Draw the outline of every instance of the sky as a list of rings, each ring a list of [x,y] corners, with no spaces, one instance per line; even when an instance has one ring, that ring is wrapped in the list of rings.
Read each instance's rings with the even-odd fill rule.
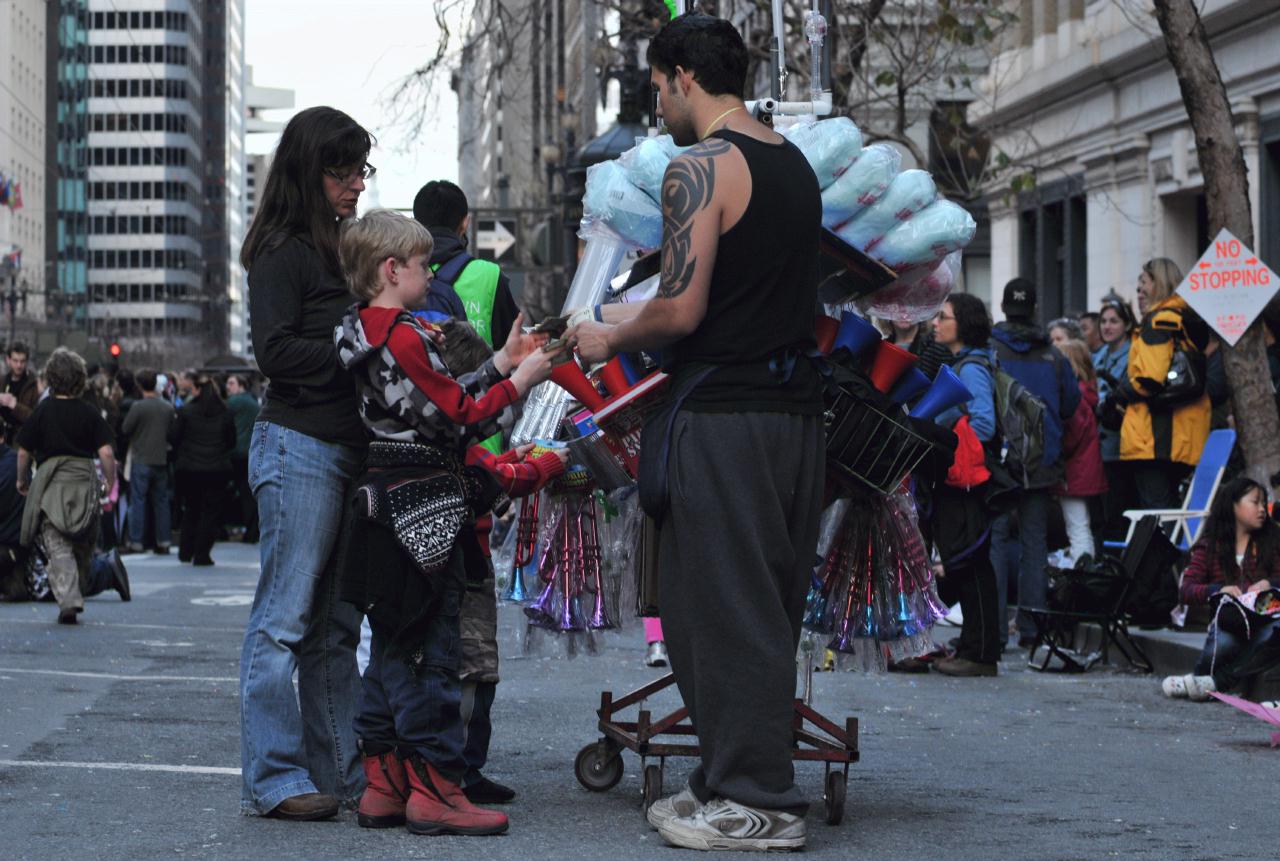
[[[457,180],[457,105],[446,78],[435,87],[437,103],[422,134],[415,141],[392,123],[392,113],[386,103],[390,90],[433,51],[438,35],[429,0],[363,0],[357,3],[328,0],[245,0],[246,62],[252,68],[255,85],[295,90],[295,109],[329,104],[349,114],[377,137],[378,144],[368,160],[378,168],[377,176],[362,199],[362,209],[369,206],[410,207],[417,190],[430,179]],[[270,152],[275,146],[278,135],[248,135],[247,149],[252,153]],[[267,112],[267,119],[286,121],[293,111]]]

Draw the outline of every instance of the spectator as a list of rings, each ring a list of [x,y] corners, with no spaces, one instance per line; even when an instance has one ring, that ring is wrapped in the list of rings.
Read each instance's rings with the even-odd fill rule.
[[[1012,516],[1001,516],[994,525],[997,575],[1007,581],[1013,572],[1012,558],[1016,555],[1019,607],[1043,610],[1046,605],[1047,522],[1050,491],[1062,482],[1062,431],[1064,423],[1075,414],[1080,398],[1077,380],[1065,358],[1050,343],[1043,330],[1034,323],[1037,298],[1035,284],[1018,277],[1009,282],[1004,289],[1002,307],[1007,319],[992,330],[998,364],[1045,404],[1043,454],[1040,464],[1029,464],[1017,510],[1018,549],[1014,551]],[[1018,613],[1019,646],[1030,646],[1035,640],[1035,623],[1027,612]]]
[[[1004,638],[1004,623],[999,614],[998,586],[990,552],[991,528],[977,480],[953,481],[949,472],[949,479],[935,488],[933,536],[945,573],[938,586],[950,601],[958,598],[964,618],[956,655],[933,662],[933,669],[946,675],[972,677],[995,676]],[[992,372],[994,359],[988,345],[992,328],[986,306],[973,296],[958,293],[951,296],[933,323],[935,342],[953,354],[956,372],[973,397],[967,404],[950,409],[937,417],[936,423],[956,430],[958,435],[972,433],[984,447],[995,444],[997,433]]]
[[[78,614],[83,611],[82,583],[87,587],[97,534],[103,489],[93,458],[101,460],[102,473],[108,485],[114,480],[115,464],[110,428],[99,412],[81,399],[87,382],[85,363],[78,354],[60,347],[49,357],[44,373],[51,395],[38,405],[18,431],[17,492],[29,496],[23,514],[21,544],[29,548],[39,534],[48,562],[49,584],[59,605],[59,624],[76,624]],[[34,482],[30,480],[32,458],[39,469]]]
[[[4,438],[7,443],[12,443],[19,428],[30,416],[36,407],[39,399],[39,393],[35,376],[28,371],[30,351],[26,344],[20,341],[14,341],[9,348],[7,354],[8,371],[0,388],[0,417],[4,424]]]
[[[1099,327],[1103,344],[1091,357],[1098,378],[1099,408],[1099,436],[1103,464],[1109,490],[1103,497],[1103,535],[1108,540],[1122,540],[1127,531],[1127,521],[1123,516],[1123,511],[1134,508],[1136,499],[1131,472],[1120,457],[1120,429],[1124,413],[1123,398],[1118,393],[1126,380],[1131,340],[1135,329],[1135,320],[1129,304],[1113,293],[1104,299],[1099,317]]]
[[[0,601],[18,601],[27,599],[27,589],[23,574],[23,565],[27,555],[20,542],[24,499],[17,489],[17,452],[0,440]]]
[[[952,356],[947,349],[936,343],[934,331],[931,325],[901,321],[879,320],[880,328],[885,335],[893,344],[909,351],[918,357],[916,367],[931,380],[936,376],[940,365],[950,363]]]
[[[170,480],[168,460],[168,436],[175,417],[174,407],[157,394],[156,372],[144,368],[135,376],[143,398],[135,403],[124,417],[123,433],[129,440],[130,495],[129,500],[129,540],[126,550],[134,553],[143,552],[147,524],[150,517],[154,528],[155,554],[166,555],[170,552],[171,536]]]
[[[257,507],[248,480],[249,471],[248,466],[250,443],[254,425],[260,411],[260,404],[251,392],[248,381],[243,375],[236,374],[228,377],[226,385],[228,397],[227,406],[232,415],[236,429],[236,443],[231,460],[234,487],[244,531],[242,538],[243,543],[257,544],[259,537]]]
[[[1159,257],[1144,264],[1138,280],[1138,300],[1142,318],[1140,331],[1131,344],[1126,382],[1120,395],[1127,403],[1121,431],[1121,458],[1132,468],[1139,508],[1164,509],[1180,507],[1179,484],[1198,462],[1210,428],[1211,405],[1207,391],[1180,404],[1167,404],[1151,400],[1161,395],[1176,350],[1181,349],[1192,356],[1203,355],[1209,341],[1209,329],[1174,290],[1183,278],[1175,262]]]
[[[1208,604],[1217,596],[1234,596],[1265,591],[1280,583],[1280,528],[1268,515],[1266,489],[1248,477],[1233,480],[1218,490],[1202,535],[1192,549],[1190,562],[1184,572],[1180,588],[1182,601],[1190,605]],[[1245,639],[1220,628],[1216,616],[1192,675],[1166,677],[1161,687],[1167,697],[1186,697],[1198,701],[1208,700],[1210,692],[1239,690],[1253,678],[1280,664],[1280,618],[1253,627]]]
[[[225,491],[231,476],[231,457],[236,445],[236,427],[232,416],[209,375],[202,372],[194,372],[188,377],[189,394],[170,430],[169,439],[174,451],[175,483],[181,514],[179,560],[198,566],[212,566],[211,550],[217,535]]]
[[[1083,340],[1083,334],[1079,321],[1066,317],[1054,319],[1049,325],[1048,330],[1050,340],[1054,347],[1060,348],[1062,344],[1069,340]]]
[[[1080,314],[1077,319],[1085,345],[1091,354],[1101,348],[1103,342],[1100,330],[1100,313],[1091,311],[1087,311]]]
[[[1071,339],[1063,343],[1059,349],[1068,360],[1077,379],[1081,397],[1076,411],[1064,426],[1063,451],[1065,466],[1065,482],[1058,500],[1063,514],[1072,558],[1078,565],[1087,558],[1091,561],[1096,552],[1090,512],[1094,500],[1108,491],[1102,461],[1096,411],[1098,403],[1097,381],[1087,347],[1082,340]]]

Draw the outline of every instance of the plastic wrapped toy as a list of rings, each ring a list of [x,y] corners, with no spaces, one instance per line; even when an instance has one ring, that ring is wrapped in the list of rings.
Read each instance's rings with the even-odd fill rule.
[[[857,160],[862,149],[862,133],[852,121],[845,116],[814,122],[801,122],[786,129],[781,133],[798,147],[807,159],[816,174],[820,188],[826,189]]]
[[[901,155],[897,149],[887,144],[880,143],[869,146],[862,150],[856,161],[822,192],[823,226],[833,228],[846,222],[877,201],[884,193],[897,174],[901,164]]]
[[[913,323],[925,322],[935,316],[945,303],[955,286],[961,267],[961,251],[954,251],[932,268],[920,267],[909,271],[895,282],[859,300],[857,305],[866,315],[882,319]]]
[[[862,211],[837,231],[841,238],[855,247],[865,251],[875,244],[889,231],[925,208],[937,199],[936,186],[928,171],[913,169],[898,173],[877,201]]]
[[[976,231],[976,222],[963,208],[953,202],[944,200],[937,200],[891,230],[870,251],[871,255],[897,272],[945,258],[949,254],[968,245]]]

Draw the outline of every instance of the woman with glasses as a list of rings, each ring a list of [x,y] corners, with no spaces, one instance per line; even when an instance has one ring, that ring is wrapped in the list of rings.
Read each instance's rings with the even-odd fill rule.
[[[1198,461],[1210,429],[1210,399],[1203,386],[1204,352],[1209,340],[1209,329],[1175,291],[1183,276],[1174,261],[1158,257],[1144,264],[1138,280],[1138,302],[1142,317],[1139,331],[1131,343],[1127,372],[1121,394],[1127,403],[1121,430],[1120,457],[1131,469],[1140,509],[1180,508],[1179,485]],[[1191,362],[1199,362],[1201,386],[1177,399],[1171,399],[1169,373],[1178,351],[1183,351]]]
[[[293,820],[327,819],[337,814],[341,803],[355,804],[365,786],[352,726],[360,688],[355,656],[361,625],[357,609],[338,600],[333,558],[349,483],[362,469],[368,439],[359,414],[354,381],[338,361],[332,333],[351,301],[338,260],[339,224],[356,214],[358,200],[374,170],[366,161],[373,142],[369,133],[348,116],[332,108],[318,107],[301,111],[286,125],[240,258],[248,273],[255,356],[269,384],[250,442],[249,480],[259,511],[261,572],[243,645],[240,673],[242,780],[242,806],[245,812]]]
[[[1102,496],[1104,535],[1109,540],[1121,540],[1128,529],[1122,511],[1136,507],[1130,472],[1120,457],[1120,426],[1124,409],[1118,392],[1127,377],[1131,341],[1136,324],[1129,304],[1112,292],[1103,302],[1099,316],[1099,331],[1103,344],[1091,355],[1098,382],[1099,418],[1099,436],[1104,471],[1109,491]]]

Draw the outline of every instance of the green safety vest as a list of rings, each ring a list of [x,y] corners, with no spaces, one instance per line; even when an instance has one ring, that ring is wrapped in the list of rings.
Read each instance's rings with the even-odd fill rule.
[[[465,266],[452,286],[461,301],[468,321],[483,340],[492,348],[493,344],[492,329],[492,318],[501,268],[491,261],[473,259]],[[500,432],[479,443],[497,456],[503,452],[502,433]],[[441,268],[438,264],[432,267],[434,272]]]

